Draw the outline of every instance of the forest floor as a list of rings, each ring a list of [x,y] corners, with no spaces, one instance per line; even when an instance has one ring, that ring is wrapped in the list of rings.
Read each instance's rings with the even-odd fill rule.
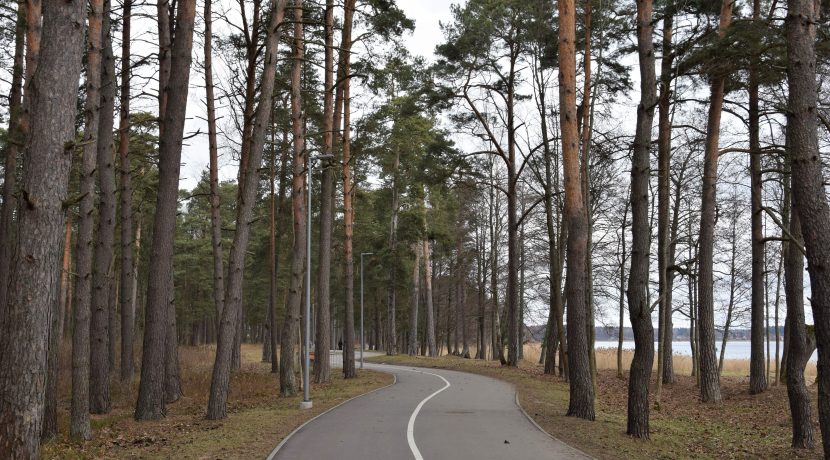
[[[569,394],[567,382],[560,378],[543,374],[543,368],[534,362],[523,361],[518,368],[501,367],[498,362],[468,359],[452,356],[433,358],[398,355],[371,358],[372,362],[456,370],[491,376],[511,383],[516,387],[522,407],[542,428],[555,437],[599,459],[754,458],[820,458],[822,450],[816,408],[816,386],[809,387],[813,402],[813,419],[816,448],[811,451],[790,449],[791,430],[786,389],[784,385],[774,386],[761,395],[749,396],[747,377],[726,376],[721,379],[723,403],[719,405],[705,405],[699,402],[695,378],[678,374],[674,384],[664,385],[662,401],[658,408],[654,403],[652,387],[651,441],[642,441],[626,436],[627,380],[618,378],[615,370],[599,370],[596,407],[596,421],[592,422],[566,416]]]
[[[392,383],[391,375],[366,370],[359,373],[356,379],[344,380],[339,370],[333,369],[331,384],[312,386],[314,409],[303,411],[298,408],[302,395],[290,398],[279,398],[277,376],[270,373],[270,364],[261,362],[261,345],[244,344],[242,370],[232,378],[227,420],[207,421],[204,416],[207,404],[215,346],[183,347],[179,348],[184,398],[167,406],[168,412],[166,419],[139,423],[132,418],[138,388],[138,378],[130,385],[123,385],[115,381],[112,386],[113,411],[108,415],[92,415],[93,439],[84,443],[67,439],[70,402],[70,366],[68,352],[62,357],[61,380],[59,391],[59,424],[61,436],[43,445],[42,458],[176,458],[180,459],[223,458],[264,458],[287,435],[306,420],[349,398]]]

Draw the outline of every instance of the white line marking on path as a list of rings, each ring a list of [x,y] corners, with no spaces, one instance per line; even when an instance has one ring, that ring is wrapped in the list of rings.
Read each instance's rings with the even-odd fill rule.
[[[415,460],[424,460],[414,440],[414,423],[418,414],[425,403],[435,396],[451,386],[450,382],[440,375],[432,373],[410,369],[405,369],[412,371],[437,377],[444,381],[446,385],[428,396],[419,403],[414,410],[409,419],[407,427],[407,440],[410,448],[414,456]]]

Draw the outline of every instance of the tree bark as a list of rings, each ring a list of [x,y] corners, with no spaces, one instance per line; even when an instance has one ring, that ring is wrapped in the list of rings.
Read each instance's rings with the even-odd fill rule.
[[[165,343],[165,366],[164,393],[165,403],[171,403],[179,400],[183,394],[180,376],[178,353],[178,342],[177,323],[174,292],[175,294],[175,288],[172,276],[169,281],[170,285],[169,290],[170,299],[168,303],[168,312]]]
[[[389,248],[393,257],[397,255],[397,235],[399,204],[398,180],[400,161],[400,151],[396,146],[394,149],[395,158],[393,164],[391,194],[392,192],[392,205],[390,215],[390,229],[388,241]],[[397,274],[395,270],[391,270],[391,279],[387,291],[387,316],[389,335],[388,343],[391,345],[387,348],[387,355],[392,355],[396,354],[395,344],[397,331],[395,326],[396,322],[396,296]]]
[[[585,258],[585,283],[587,311],[587,318],[586,331],[588,339],[588,348],[591,379],[595,394],[597,390],[597,376],[595,348],[595,309],[593,297],[593,260],[591,255],[593,244],[592,224],[590,159],[591,137],[592,130],[591,123],[592,119],[590,115],[591,109],[590,97],[591,79],[591,44],[592,0],[585,0],[584,5],[584,20],[583,25],[585,36],[583,55],[584,76],[583,97],[582,103],[577,111],[578,125],[578,133],[580,138],[581,154],[581,169],[582,179],[581,183],[586,221],[587,232]]]
[[[205,30],[204,35],[204,69],[209,149],[210,206],[211,238],[213,261],[213,297],[215,312],[215,320],[218,327],[221,320],[224,302],[224,293],[225,287],[221,222],[218,168],[218,150],[215,101],[212,65],[212,2],[206,1],[204,9]]]
[[[131,163],[129,154],[130,130],[130,75],[131,71],[130,54],[130,43],[132,0],[125,0],[123,5],[122,22],[122,43],[119,122],[119,139],[118,152],[120,160],[120,169],[121,245],[120,291],[121,329],[121,349],[120,378],[122,382],[130,382],[134,374],[134,345],[135,307],[133,300],[133,279],[136,275],[133,266],[133,227],[132,204]]]
[[[424,276],[426,315],[427,341],[429,356],[434,357],[439,356],[439,352],[436,339],[436,316],[434,308],[433,289],[433,273],[432,269],[429,240],[425,238],[421,241],[422,247],[422,253],[424,272]]]
[[[280,160],[279,185],[277,197],[277,202],[276,219],[283,220],[285,212],[285,196],[287,191],[288,179],[289,154],[288,141],[288,130],[283,130],[283,150]],[[271,359],[271,373],[278,373],[280,356],[278,353],[278,347],[280,336],[276,320],[276,310],[272,317],[272,333],[270,339],[273,352]],[[273,263],[274,283],[276,283],[279,275],[281,251],[281,233],[276,235]]]
[[[269,297],[266,318],[266,324],[264,325],[262,362],[271,363],[277,355],[277,347],[273,345],[276,334],[277,282],[276,263],[276,247],[277,243],[276,232],[276,197],[275,188],[277,153],[275,133],[276,126],[272,126],[271,135],[271,145],[268,172],[269,196],[268,200],[269,214],[269,249],[268,253],[269,281]]]
[[[805,323],[803,299],[803,254],[791,244],[786,244],[783,256],[785,260],[785,287],[790,338],[789,345],[789,358],[787,362],[787,390],[792,422],[792,447],[810,449],[814,448],[814,443],[811,416],[811,398],[805,382],[804,369],[815,347],[807,333]],[[803,243],[801,236],[801,226],[797,209],[792,209],[788,230],[798,245]]]
[[[786,131],[792,170],[792,201],[802,227],[812,294],[811,300],[818,350],[818,407],[823,445],[830,446],[830,368],[830,284],[830,212],[825,193],[817,137],[816,55],[815,51],[816,31],[819,15],[819,2],[814,0],[793,0],[788,3],[786,30],[788,59],[787,70],[789,89]],[[788,365],[794,368],[794,355],[792,351]],[[791,337],[790,346],[796,341]],[[791,335],[795,326],[791,323]]]
[[[26,6],[24,1],[19,1],[18,6],[15,33],[15,48],[11,87],[9,97],[9,127],[7,133],[7,140],[3,196],[3,208],[0,217],[0,323],[2,325],[6,302],[11,253],[15,229],[13,223],[14,212],[17,205],[17,159],[19,148],[24,146],[25,140],[19,123],[22,117],[22,94],[24,51],[24,40],[26,32]],[[54,307],[48,346],[48,362],[43,423],[41,439],[46,440],[53,438],[58,433],[57,418],[57,385],[60,351],[63,327],[61,316],[68,292],[69,272],[67,265],[71,256],[71,214],[67,214],[64,244],[64,269],[61,273],[61,281],[60,296]]]
[[[507,109],[507,155],[506,159],[507,177],[507,200],[508,256],[506,302],[508,333],[508,347],[507,366],[518,366],[520,345],[520,319],[521,307],[519,299],[519,265],[520,251],[518,234],[519,230],[517,203],[518,196],[517,187],[518,177],[516,151],[516,132],[514,103],[515,97],[517,52],[510,49],[510,65],[507,82],[507,98],[506,103]]]
[[[60,351],[63,341],[64,322],[70,295],[69,279],[71,266],[72,213],[66,212],[63,251],[63,265],[60,278],[60,295],[54,307],[53,314],[52,327],[50,331],[49,342],[48,369],[44,416],[41,438],[44,441],[53,439],[58,433],[58,423],[57,410]]]
[[[620,239],[619,292],[619,319],[618,336],[617,359],[617,377],[624,380],[623,361],[624,324],[625,298],[626,281],[625,264],[627,257],[625,230],[627,226],[628,210],[631,203],[627,202],[624,208],[624,213],[621,220]]]
[[[74,126],[79,75],[81,71],[86,3],[77,1],[47,2],[43,11],[42,47],[37,70],[27,62],[27,75],[32,68],[32,79],[27,81],[26,107],[29,111],[29,128],[23,153],[26,157],[21,184],[21,206],[18,210],[18,228],[23,229],[18,236],[10,265],[5,307],[6,311],[0,318],[0,438],[0,458],[36,458],[40,455],[39,443],[42,426],[47,365],[47,351],[53,306],[58,300],[61,245],[64,229],[64,202],[67,196],[69,171],[74,143]]]
[[[116,265],[115,253],[113,252],[112,262],[113,266],[109,288],[108,305],[108,322],[109,336],[108,348],[109,368],[110,374],[114,373],[116,369],[116,357],[118,353],[119,326],[118,323],[118,295],[119,286],[115,276],[117,270]],[[113,248],[119,244],[114,237]],[[111,148],[111,155],[115,150]],[[115,158],[113,154],[113,163]],[[114,145],[111,142],[111,147]]]
[[[240,168],[244,165],[248,170],[239,174],[245,180],[240,184],[234,237],[229,256],[228,282],[218,337],[217,350],[212,374],[211,387],[206,418],[213,420],[227,418],[227,401],[231,371],[233,367],[232,361],[241,320],[243,277],[251,224],[259,180],[258,171],[261,165],[266,133],[272,111],[272,96],[274,91],[279,39],[279,27],[283,23],[286,0],[272,0],[270,5],[272,13],[266,34],[265,43],[264,69],[260,84],[260,99],[257,104],[251,137],[246,154],[248,161],[240,163]],[[302,3],[295,10],[296,27],[302,28]],[[299,149],[303,148],[302,139],[298,143],[295,137],[295,144],[299,144]],[[300,48],[298,53],[302,52],[300,35]],[[287,362],[283,357],[283,368]]]
[[[659,83],[660,93],[658,103],[658,294],[660,296],[658,313],[662,319],[662,326],[658,331],[660,344],[658,348],[661,356],[658,356],[660,369],[655,399],[660,402],[663,383],[673,383],[672,343],[673,333],[671,322],[672,307],[671,302],[672,275],[667,268],[673,263],[669,255],[671,243],[669,215],[670,207],[671,131],[671,103],[672,93],[671,89],[674,55],[672,43],[674,20],[674,6],[667,3],[664,8],[662,26],[662,48],[661,71]]]
[[[110,305],[109,298],[111,285],[114,281],[114,245],[116,210],[116,196],[113,157],[113,126],[115,91],[115,71],[110,21],[111,3],[106,0],[103,2],[102,21],[102,40],[99,118],[96,147],[96,168],[100,198],[98,205],[98,220],[93,261],[92,312],[90,328],[90,413],[103,414],[111,412],[110,389],[110,356],[109,349],[110,335],[115,333],[109,328]]]
[[[238,172],[238,184],[245,184],[245,176],[248,171],[248,166],[255,127],[255,117],[256,103],[255,98],[257,87],[257,69],[259,56],[262,48],[260,40],[261,19],[262,15],[261,10],[262,0],[252,0],[251,2],[239,1],[243,22],[243,31],[242,36],[244,40],[246,61],[244,103],[243,111],[242,140],[242,145],[240,153],[240,164]],[[241,366],[241,351],[244,310],[240,308],[237,314],[237,329],[234,334],[234,338],[231,362],[231,372],[238,372]],[[245,9],[248,3],[252,4],[252,16],[250,26],[248,24]]]
[[[316,315],[315,354],[313,377],[315,383],[326,383],[330,381],[331,375],[329,353],[331,346],[330,330],[331,318],[331,293],[330,289],[334,188],[334,162],[330,159],[326,159],[323,165],[321,183],[320,235],[319,237],[317,303]],[[334,0],[327,0],[325,12],[325,51],[323,121],[323,155],[333,155],[334,123],[334,45],[333,41],[334,29]]]
[[[171,305],[173,243],[175,238],[178,187],[182,144],[188,92],[195,13],[195,0],[179,0],[174,40],[161,43],[171,43],[170,73],[162,87],[160,109],[159,181],[150,257],[151,264],[154,268],[149,274],[146,294],[145,325],[139,393],[134,416],[138,420],[149,420],[160,419],[166,415],[165,400],[165,345],[169,331],[168,315]],[[158,10],[165,10],[167,2],[162,0]],[[170,110],[164,108],[169,104]]]
[[[413,266],[412,277],[412,289],[410,309],[410,322],[408,342],[408,354],[414,357],[418,352],[418,346],[417,342],[418,334],[418,319],[419,299],[420,283],[419,279],[420,269],[420,255],[421,251],[417,243],[412,246],[415,257]]]
[[[18,0],[15,33],[15,48],[13,61],[12,78],[8,104],[9,120],[7,147],[5,153],[4,183],[2,193],[2,210],[0,214],[0,322],[6,308],[6,296],[8,288],[8,279],[10,266],[14,226],[13,227],[14,212],[17,206],[17,159],[19,152],[25,141],[20,124],[23,108],[22,92],[24,68],[24,40],[26,33],[26,5],[25,0]]]
[[[636,0],[637,39],[640,76],[640,86],[641,100],[637,108],[637,122],[632,159],[631,182],[632,233],[631,264],[627,292],[630,320],[634,334],[635,350],[629,376],[627,434],[637,438],[649,439],[649,388],[654,356],[654,334],[648,297],[650,237],[649,208],[650,148],[654,114],[654,109],[657,104],[655,62],[652,31],[653,0]]]
[[[499,250],[500,226],[498,221],[500,217],[499,208],[499,202],[496,197],[494,188],[490,186],[489,195],[489,203],[488,226],[490,230],[490,241],[491,273],[490,287],[492,302],[492,311],[493,349],[493,360],[499,360],[502,365],[507,363],[504,353],[504,342],[502,333],[501,320],[502,310],[499,301],[498,278],[499,268]],[[492,160],[489,165],[489,178],[492,183],[495,180],[494,167]]]
[[[305,171],[307,156],[304,137],[301,102],[302,46],[302,20],[295,22],[294,33],[294,59],[291,84],[291,113],[294,151],[293,158],[292,203],[294,240],[292,254],[291,275],[280,349],[281,364],[280,369],[280,394],[285,397],[293,396],[298,390],[295,374],[295,345],[298,339],[299,319],[300,321],[304,269],[306,256],[306,212],[311,212],[306,207]],[[295,14],[302,14],[301,9],[295,5]]]
[[[591,376],[587,335],[588,311],[585,286],[587,235],[588,231],[581,184],[580,172],[576,108],[575,17],[575,5],[573,0],[559,0],[558,5],[560,23],[559,34],[559,96],[561,107],[560,116],[565,182],[565,212],[568,228],[566,297],[568,306],[567,321],[570,397],[567,415],[591,420],[595,419],[594,404],[594,391]]]
[[[711,91],[705,148],[699,241],[698,306],[698,329],[700,337],[699,349],[700,373],[700,395],[703,402],[721,403],[720,379],[718,373],[715,346],[713,285],[713,240],[716,217],[716,196],[718,165],[720,125],[725,88],[726,75],[716,73],[710,76]],[[731,23],[734,0],[723,0],[720,15],[720,21],[718,31],[719,35],[722,39]]]
[[[750,58],[749,75],[749,111],[748,115],[749,127],[749,150],[751,189],[751,235],[752,239],[751,252],[752,257],[751,270],[751,338],[749,394],[759,394],[768,388],[767,370],[764,364],[764,323],[765,291],[763,277],[765,267],[763,226],[761,160],[759,132],[760,117],[759,106],[759,56],[753,54]],[[753,21],[757,24],[760,18],[760,0],[753,0]]]
[[[559,212],[558,203],[554,201],[558,171],[552,164],[555,160],[548,138],[547,121],[546,88],[540,75],[536,80],[539,93],[539,102],[538,107],[540,112],[543,143],[543,151],[545,155],[545,185],[544,194],[546,225],[548,240],[550,307],[546,337],[544,374],[554,375],[556,371],[556,357],[559,346],[565,347],[562,341],[564,334],[562,295],[562,277],[564,257],[562,240],[563,232],[563,227],[558,216]],[[556,233],[555,222],[560,224],[560,234],[558,239]]]
[[[345,277],[345,323],[343,355],[343,371],[345,379],[356,377],[355,367],[354,348],[355,337],[354,324],[354,265],[352,248],[354,211],[352,204],[353,197],[351,169],[350,144],[350,120],[351,116],[350,103],[350,54],[352,39],[352,22],[355,6],[355,0],[347,0],[345,6],[345,14],[343,36],[341,46],[348,51],[342,62],[344,70],[343,95],[343,128],[342,132],[343,176],[344,235]]]
[[[779,385],[781,370],[780,354],[781,350],[779,322],[779,316],[780,308],[779,310],[780,293],[782,277],[782,261],[779,259],[778,269],[776,271],[776,290],[774,306],[775,310],[774,318],[775,338],[776,345],[775,348],[775,369],[773,383],[776,387]]]
[[[461,221],[459,223],[460,233],[457,240],[457,272],[458,308],[457,315],[461,330],[461,347],[460,356],[466,359],[470,359],[469,347],[467,335],[467,308],[466,295],[467,271],[466,260],[463,253],[464,247],[463,248],[464,229]],[[521,341],[519,338],[519,343],[521,347]],[[524,264],[524,259],[521,263]]]
[[[80,175],[80,188],[81,198],[79,210],[78,233],[76,244],[76,281],[75,285],[73,342],[72,355],[72,395],[70,433],[73,438],[86,439],[91,438],[91,432],[89,415],[92,401],[97,395],[92,394],[91,390],[100,391],[100,388],[90,388],[93,373],[92,352],[91,342],[103,334],[93,335],[91,316],[93,272],[93,248],[96,156],[100,121],[102,53],[102,34],[103,0],[92,0],[90,6],[88,17],[86,98],[84,111],[85,119],[82,160]],[[106,337],[106,323],[95,322],[96,328],[104,328],[103,336]],[[99,358],[93,365],[101,365]]]
[[[484,234],[481,224],[483,220],[477,210],[476,225],[476,260],[477,270],[476,277],[478,310],[477,319],[477,344],[476,359],[485,360],[487,353],[487,342],[485,334],[486,304],[486,289],[485,285],[486,273],[485,247]]]

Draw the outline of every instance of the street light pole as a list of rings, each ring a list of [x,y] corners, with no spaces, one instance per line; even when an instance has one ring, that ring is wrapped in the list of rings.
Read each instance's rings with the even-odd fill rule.
[[[360,280],[361,278],[360,299],[360,331],[361,339],[360,362],[360,368],[363,369],[364,365],[364,357],[363,355],[365,347],[364,324],[364,264],[363,260],[364,256],[373,255],[373,253],[361,253],[360,257],[361,273]]]
[[[306,271],[306,290],[305,295],[306,299],[305,312],[305,326],[304,355],[303,384],[304,396],[303,400],[300,404],[301,409],[308,409],[312,408],[312,402],[310,398],[310,379],[309,375],[310,363],[311,305],[311,267],[312,263],[311,250],[311,224],[312,220],[311,216],[312,192],[311,182],[312,176],[312,169],[315,161],[320,159],[331,158],[334,156],[329,154],[309,158],[306,172],[307,192],[307,235],[306,248],[307,252]]]

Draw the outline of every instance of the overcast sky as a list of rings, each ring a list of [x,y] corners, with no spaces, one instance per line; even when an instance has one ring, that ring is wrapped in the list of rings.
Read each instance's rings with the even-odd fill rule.
[[[203,81],[201,69],[194,68],[191,74],[191,86],[189,94],[187,132],[194,133],[198,131],[204,133],[187,140],[183,148],[180,189],[189,190],[196,185],[201,174],[207,167],[209,160],[208,153],[207,126],[205,120]],[[444,39],[438,21],[447,21],[450,17],[450,5],[464,2],[445,0],[398,0],[398,4],[408,17],[415,20],[415,31],[404,36],[404,44],[413,55],[421,55],[432,61],[434,47]],[[225,154],[220,160],[220,175],[223,180],[235,179],[237,172],[237,164]],[[216,71],[215,80],[221,79],[221,72]],[[220,65],[219,60],[214,60],[214,66]],[[194,53],[198,53],[197,45],[194,44]]]
[[[191,76],[191,82],[188,109],[187,132],[192,134],[198,131],[202,133],[189,139],[183,149],[182,170],[179,188],[190,190],[196,185],[201,174],[208,166],[208,159],[207,127],[205,122],[204,93],[204,84],[201,66],[194,66]],[[402,41],[411,54],[423,56],[429,61],[434,61],[434,49],[444,38],[440,26],[441,21],[447,22],[451,20],[450,7],[454,4],[462,3],[463,0],[398,0],[397,4],[402,8],[407,16],[415,21],[415,32],[405,34]],[[639,98],[639,70],[636,56],[630,55],[622,58],[624,64],[630,67],[629,73],[632,83],[632,91],[620,96],[610,109],[616,115],[609,122],[622,132],[633,133],[634,127],[636,104],[635,100]],[[220,151],[220,178],[224,180],[236,179],[238,163],[228,154]],[[545,320],[547,313],[547,305],[537,305],[534,301],[527,321],[531,323],[540,323]],[[600,308],[597,324],[616,324],[617,315],[613,308]],[[222,79],[227,77],[227,69],[223,68],[222,59],[214,59],[214,77],[217,85],[222,86]],[[472,140],[456,134],[454,139],[459,147],[478,149],[468,144]],[[683,327],[688,325],[686,320],[680,315],[675,315],[675,327]],[[222,21],[214,21],[214,33],[224,35]],[[201,43],[194,45],[194,55],[201,62]],[[220,136],[220,147],[224,144]],[[625,325],[629,322],[626,314]],[[728,137],[725,129],[724,138]],[[532,113],[536,108],[530,107]],[[530,88],[525,89],[530,93]]]

